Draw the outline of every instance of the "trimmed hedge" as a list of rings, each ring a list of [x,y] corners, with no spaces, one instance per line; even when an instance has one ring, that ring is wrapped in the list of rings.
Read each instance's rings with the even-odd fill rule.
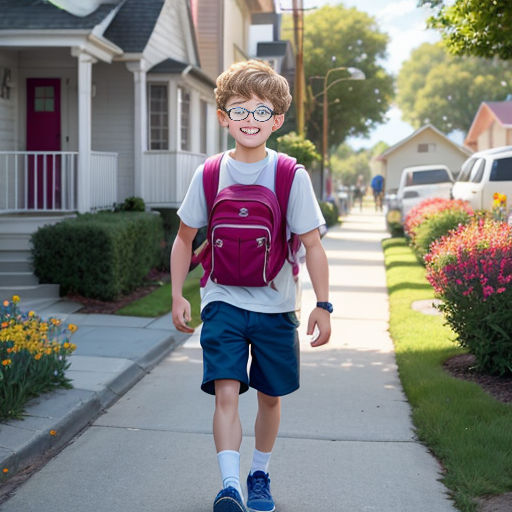
[[[101,212],[96,214],[85,214],[54,225],[42,227],[32,235],[32,254],[35,273],[42,283],[59,283],[62,296],[68,293],[77,293],[87,297],[105,300],[112,300],[122,294],[130,292],[141,284],[149,271],[160,263],[161,245],[164,237],[161,218],[158,214],[133,212]]]
[[[324,201],[320,201],[319,204],[320,208],[325,220],[328,227],[330,227],[339,223],[339,213],[338,209],[336,205],[330,202]]]

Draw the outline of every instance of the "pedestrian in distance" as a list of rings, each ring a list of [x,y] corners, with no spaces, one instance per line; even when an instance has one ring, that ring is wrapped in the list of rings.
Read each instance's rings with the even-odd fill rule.
[[[366,191],[366,188],[363,175],[360,174],[357,179],[354,190],[354,203],[359,203],[359,207],[362,212],[363,203],[363,199]]]
[[[294,233],[305,249],[305,260],[318,303],[309,315],[307,332],[314,348],[326,344],[331,335],[328,264],[318,228],[325,224],[307,171],[293,160],[266,147],[267,138],[281,127],[292,99],[287,81],[262,61],[252,60],[234,64],[217,78],[215,90],[219,125],[228,130],[235,142],[234,148],[198,167],[179,211],[180,227],[171,252],[172,320],[178,331],[192,334],[190,303],[182,296],[182,288],[190,266],[193,240],[199,228],[208,226],[208,236],[202,262],[205,272],[201,284],[201,316],[203,323],[200,340],[203,351],[203,371],[202,390],[215,396],[213,435],[223,487],[214,500],[213,512],[270,512],[276,509],[270,488],[269,461],[278,434],[281,412],[281,397],[299,388],[299,344],[297,332],[298,322],[295,314],[296,292],[296,263],[288,249],[288,234]],[[239,398],[250,386],[256,390],[258,408],[254,426],[255,444],[251,468],[247,478],[247,504],[240,480],[240,453],[242,431],[238,408]],[[262,203],[281,200],[280,235],[270,242],[258,222],[250,224],[253,202],[244,203],[246,193],[250,200],[256,192]],[[285,248],[280,261],[271,258],[276,247]],[[220,210],[231,220],[213,225]],[[210,174],[216,177],[212,204]],[[281,185],[281,177],[291,176],[288,186]],[[282,188],[289,193],[288,201],[282,202]],[[247,370],[249,349],[252,357],[249,376]],[[257,232],[254,242],[243,242]],[[274,274],[267,275],[268,267],[274,268]],[[262,267],[255,263],[261,255]],[[232,242],[241,232],[247,233]]]
[[[370,185],[372,189],[376,211],[382,211],[383,207],[384,182],[384,177],[380,174],[376,174],[372,179]]]

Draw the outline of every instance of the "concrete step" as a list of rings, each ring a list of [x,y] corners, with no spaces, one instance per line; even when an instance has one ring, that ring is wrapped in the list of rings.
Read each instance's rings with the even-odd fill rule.
[[[60,286],[53,284],[42,284],[35,286],[17,286],[13,287],[9,286],[0,286],[0,300],[10,300],[13,295],[17,295],[21,297],[21,300],[51,298],[57,299],[60,297],[59,290]]]
[[[16,251],[2,250],[0,253],[0,264],[5,261],[31,261],[31,251]]]
[[[30,239],[30,235],[24,234],[2,233],[0,231],[0,251],[14,251],[21,252],[28,251],[30,252],[32,247]]]
[[[20,259],[4,260],[0,259],[0,274],[5,273],[28,273],[26,272],[32,273],[33,270],[30,260],[18,260]]]
[[[22,286],[34,286],[39,284],[39,281],[35,275],[31,272],[0,272],[0,282],[1,286],[9,287]]]

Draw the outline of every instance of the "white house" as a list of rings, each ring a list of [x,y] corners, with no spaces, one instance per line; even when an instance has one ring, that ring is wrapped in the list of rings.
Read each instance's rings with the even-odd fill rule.
[[[432,125],[428,124],[420,128],[385,151],[376,158],[382,165],[377,171],[384,175],[386,192],[393,192],[398,188],[401,174],[405,167],[417,165],[443,164],[448,166],[454,175],[458,173],[462,164],[472,152],[468,148],[458,145]]]

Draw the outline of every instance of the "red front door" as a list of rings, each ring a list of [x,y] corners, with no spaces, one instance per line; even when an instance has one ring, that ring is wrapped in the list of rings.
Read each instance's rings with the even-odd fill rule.
[[[28,78],[27,83],[27,139],[26,146],[28,151],[36,151],[57,152],[61,150],[61,123],[60,100],[60,79]],[[35,209],[59,209],[61,204],[61,155],[28,155],[28,208]]]

